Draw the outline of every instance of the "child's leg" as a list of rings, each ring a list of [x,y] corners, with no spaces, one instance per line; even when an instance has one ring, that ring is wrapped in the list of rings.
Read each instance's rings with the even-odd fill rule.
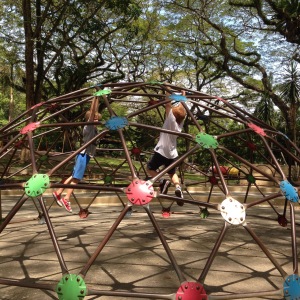
[[[159,168],[163,163],[162,159],[164,158],[159,154],[160,153],[154,152],[153,156],[147,164],[147,172],[151,177],[155,177],[158,173],[156,170],[160,169]]]
[[[176,188],[181,188],[178,175],[175,173],[173,174],[169,174],[170,177],[173,184]]]
[[[90,159],[90,157],[86,154],[81,154],[81,153],[77,155],[72,175],[63,183],[68,184],[74,185],[78,183],[83,177],[88,163]],[[63,198],[65,199],[69,201],[69,200],[74,189],[70,188],[68,188],[66,192],[66,196]],[[61,192],[62,193],[63,192],[59,190],[59,192]]]
[[[66,192],[66,193],[65,197],[62,197],[60,201],[61,203],[67,211],[71,213],[72,211],[71,205],[69,200],[74,189],[72,188],[68,188]],[[69,184],[74,185],[78,183],[79,181],[78,179],[74,178],[73,177],[69,183]]]
[[[175,187],[175,193],[176,197],[181,198],[183,198],[183,194],[181,188],[181,186],[179,182],[179,178],[175,172],[172,176],[170,173],[171,179]],[[180,200],[177,200],[177,204],[180,206],[183,206],[184,204],[184,202]]]
[[[151,170],[147,168],[147,171],[148,175],[152,176],[150,177],[154,177],[159,173],[157,171],[153,170]]]
[[[74,189],[70,188],[68,188],[66,192],[66,196],[63,198],[65,199],[69,201],[69,200]],[[79,180],[75,178],[71,178],[73,179],[69,182],[71,185],[76,185],[79,181]]]
[[[63,183],[65,184],[69,184],[71,181],[73,177],[71,176],[67,178]],[[64,188],[58,188],[60,189],[56,190],[56,194],[59,195],[61,195],[64,190]]]

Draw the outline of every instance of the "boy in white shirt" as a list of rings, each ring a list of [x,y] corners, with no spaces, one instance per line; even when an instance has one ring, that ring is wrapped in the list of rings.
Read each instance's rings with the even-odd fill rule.
[[[157,175],[159,167],[163,165],[167,167],[175,161],[178,156],[177,145],[177,135],[161,132],[158,142],[154,149],[154,154],[150,160],[147,165],[147,171],[149,175],[153,177]],[[180,102],[176,102],[172,103],[170,101],[165,104],[165,118],[164,123],[162,128],[176,132],[181,132],[186,114],[185,108],[183,106]],[[178,177],[176,173],[176,169],[175,167],[168,171],[168,173],[172,182],[175,187],[175,195],[180,198],[184,198],[182,192]],[[160,193],[166,194],[171,181],[165,179],[160,181]],[[183,205],[183,201],[177,201],[177,204],[181,206]],[[183,91],[183,96],[186,93]],[[170,96],[167,94],[167,98]]]

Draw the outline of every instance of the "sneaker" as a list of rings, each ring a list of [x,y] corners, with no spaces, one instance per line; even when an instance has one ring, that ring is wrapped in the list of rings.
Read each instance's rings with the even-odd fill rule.
[[[61,196],[59,195],[55,192],[52,193],[52,194],[58,206],[62,207],[63,203],[62,205],[61,199]]]
[[[183,194],[181,188],[179,187],[177,187],[175,191],[175,195],[179,198],[183,198]],[[180,200],[177,200],[176,202],[178,206],[183,206],[184,204],[184,202]]]
[[[66,200],[68,199],[63,198],[62,197],[61,202],[64,207],[68,212],[72,213],[72,209],[70,203],[70,201]]]
[[[160,187],[160,193],[163,194],[167,194],[169,186],[170,186],[170,182],[171,181],[164,179],[160,182],[159,189]]]

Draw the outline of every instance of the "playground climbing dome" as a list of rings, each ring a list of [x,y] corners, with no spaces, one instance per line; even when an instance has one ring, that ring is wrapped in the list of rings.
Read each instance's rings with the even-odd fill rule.
[[[24,204],[30,202],[43,221],[36,226],[46,226],[61,269],[61,278],[54,284],[27,279],[0,277],[0,284],[53,291],[61,299],[69,300],[80,299],[90,296],[109,296],[113,299],[121,298],[194,300],[215,299],[240,299],[279,295],[287,300],[300,299],[295,213],[299,200],[296,184],[293,180],[292,171],[294,166],[299,164],[299,149],[288,137],[254,117],[250,113],[222,98],[166,83],[154,82],[132,82],[107,84],[86,88],[42,102],[34,106],[0,129],[2,145],[0,152],[1,181],[0,190],[23,190],[22,195],[14,200],[15,204],[0,221],[0,241]],[[75,156],[91,143],[97,143],[98,149],[91,165],[89,178],[74,187],[74,197],[80,190],[88,190],[93,202],[95,193],[112,193],[119,197],[121,206],[120,212],[103,239],[95,235],[96,246],[87,260],[76,273],[69,269],[51,219],[51,207],[45,199],[46,193],[63,186],[63,178],[69,175]],[[165,294],[154,286],[151,293],[126,290],[127,284],[120,282],[121,290],[103,288],[100,277],[96,284],[86,281],[87,275],[92,266],[101,264],[102,251],[116,231],[121,222],[125,222],[133,208],[144,210],[154,231],[162,245],[169,264],[176,274],[178,284],[172,293]],[[168,226],[172,227],[176,217],[171,217],[171,209],[176,209],[177,197],[171,193],[160,194],[156,183],[166,176],[168,169],[177,166],[184,194],[182,209],[193,207],[200,210],[199,219],[209,217],[209,210],[219,214],[219,234],[215,239],[205,264],[198,276],[191,280],[178,262],[160,226],[160,219],[151,208],[155,200],[161,207],[163,217],[168,217]],[[243,230],[269,260],[282,278],[282,284],[269,290],[255,291],[250,287],[242,293],[222,294],[210,293],[206,281],[207,275],[213,271],[211,267],[225,238],[232,226]],[[285,227],[289,222],[291,229],[291,242],[285,247],[292,255],[293,268],[288,274],[247,221],[247,212],[262,205],[270,206],[279,224],[274,222],[274,226]],[[180,156],[172,165],[162,170],[153,178],[147,178],[145,156],[149,157],[161,131],[178,135]],[[171,91],[170,100],[182,103],[187,112],[183,132],[177,133],[162,129],[164,114],[163,106],[167,102],[166,93]],[[101,121],[93,122],[100,130],[96,137],[84,144],[81,139],[82,128],[85,124],[84,115],[94,97],[99,99],[99,111],[103,116]],[[120,163],[116,166],[106,167],[101,157],[118,157]],[[79,217],[88,218],[90,205],[82,209],[79,199]],[[195,190],[201,190],[208,186],[208,190],[199,198]],[[279,163],[279,157],[287,164],[286,171]],[[268,191],[263,190],[261,184],[273,187]],[[250,191],[255,192],[256,197],[250,201]],[[25,158],[20,161],[20,155],[26,153]],[[237,181],[239,186],[238,193],[235,188]],[[280,205],[273,205],[276,200]]]

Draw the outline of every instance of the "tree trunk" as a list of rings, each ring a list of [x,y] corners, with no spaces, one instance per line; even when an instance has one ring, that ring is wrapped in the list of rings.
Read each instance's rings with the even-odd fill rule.
[[[293,142],[296,144],[297,140],[297,136],[296,132],[297,126],[297,115],[298,107],[295,105],[291,104],[291,105],[288,112],[288,120],[286,120],[287,124],[287,134],[288,136],[291,140]]]
[[[42,26],[41,25],[41,2],[40,0],[36,0],[36,18],[38,21],[36,27],[35,35],[36,39],[36,51],[37,61],[36,74],[35,95],[34,97],[35,103],[39,103],[41,101],[42,95],[42,86],[44,78],[44,54],[42,42],[41,31]]]
[[[35,105],[34,96],[34,38],[32,29],[31,24],[32,19],[31,18],[31,5],[30,0],[23,0],[22,3],[23,12],[23,16],[24,20],[23,20],[25,36],[25,67],[26,69],[25,76],[26,104],[26,108],[28,109]]]
[[[10,89],[10,95],[9,112],[9,122],[11,122],[13,118],[14,106],[14,95],[13,90],[14,92],[13,86],[14,80],[14,76],[13,72],[14,72],[13,64],[11,64],[10,77],[11,84]]]

